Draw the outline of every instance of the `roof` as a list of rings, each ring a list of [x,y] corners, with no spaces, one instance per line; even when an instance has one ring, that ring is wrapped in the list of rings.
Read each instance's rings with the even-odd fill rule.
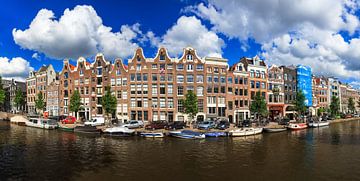
[[[75,69],[75,66],[70,64],[69,65],[70,69],[73,70]]]
[[[44,65],[37,71],[40,72],[46,71],[49,65]]]

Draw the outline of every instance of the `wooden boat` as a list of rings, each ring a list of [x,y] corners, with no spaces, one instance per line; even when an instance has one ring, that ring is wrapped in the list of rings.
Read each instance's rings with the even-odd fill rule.
[[[99,134],[101,133],[101,131],[99,128],[98,130],[96,126],[84,125],[86,126],[77,126],[74,128],[74,132],[81,133]]]
[[[223,137],[227,136],[227,133],[225,132],[206,132],[205,135],[205,137]]]
[[[77,126],[74,124],[63,124],[59,123],[59,128],[64,131],[66,131],[73,132],[75,127]]]
[[[323,121],[319,122],[313,122],[309,123],[309,127],[318,127],[329,126],[329,122],[327,121]]]
[[[288,129],[286,128],[264,128],[264,131],[270,133],[280,132],[285,131]]]
[[[25,124],[26,126],[39,128],[46,129],[56,129],[58,126],[56,121],[54,120],[39,118],[30,118],[29,120],[25,122]]]
[[[113,136],[130,136],[134,135],[135,131],[135,130],[127,128],[128,127],[123,127],[117,126],[119,127],[113,127],[104,129],[103,132],[105,134]]]
[[[184,130],[180,131],[177,131],[169,132],[170,135],[174,137],[186,139],[201,139],[205,138],[205,134],[204,134],[197,132],[189,130]]]
[[[140,136],[150,138],[162,138],[164,137],[164,133],[160,132],[144,132],[140,133]]]
[[[298,130],[305,129],[309,126],[305,123],[289,123],[288,128],[289,129],[294,130]]]
[[[254,135],[262,133],[263,129],[264,128],[242,128],[240,129],[230,130],[229,133],[232,137],[243,136],[247,136]]]

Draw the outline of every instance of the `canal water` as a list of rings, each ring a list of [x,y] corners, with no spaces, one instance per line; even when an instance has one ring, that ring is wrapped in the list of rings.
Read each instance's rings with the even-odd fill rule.
[[[34,128],[11,125],[7,122],[0,121],[0,180],[117,180],[169,180],[173,181],[198,180],[332,180],[360,180],[360,121],[333,124],[329,127],[317,129],[310,129],[299,131],[265,134],[243,138],[222,138],[199,140],[185,140],[173,138],[153,139],[148,139],[137,137],[126,138],[83,135],[55,130],[50,131]]]

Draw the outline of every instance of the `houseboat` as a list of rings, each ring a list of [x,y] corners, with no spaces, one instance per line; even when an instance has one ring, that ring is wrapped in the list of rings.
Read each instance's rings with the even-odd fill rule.
[[[58,126],[57,122],[55,120],[39,118],[30,118],[29,120],[25,122],[25,124],[26,126],[39,128],[46,129],[56,129]]]

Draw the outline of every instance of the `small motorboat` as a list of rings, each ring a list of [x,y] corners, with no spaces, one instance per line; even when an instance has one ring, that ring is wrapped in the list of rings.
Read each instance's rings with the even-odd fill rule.
[[[102,131],[95,126],[87,125],[84,126],[77,126],[74,128],[74,132],[81,133],[87,133],[96,134],[100,134],[101,132]]]
[[[264,128],[242,128],[240,129],[230,130],[229,133],[232,137],[245,136],[255,135],[258,134],[262,133],[263,129]]]
[[[227,133],[225,132],[206,132],[205,135],[205,137],[223,137],[227,136]]]
[[[25,124],[26,126],[39,128],[46,129],[56,129],[58,126],[57,122],[55,120],[39,118],[30,118],[29,120],[25,122]]]
[[[189,130],[183,130],[181,131],[177,131],[169,132],[170,136],[177,137],[177,138],[190,139],[201,139],[205,138],[205,134]]]
[[[294,130],[298,130],[305,129],[309,126],[305,123],[289,123],[288,128],[289,129]]]
[[[140,136],[148,138],[162,138],[164,137],[164,133],[160,132],[144,132],[140,133]]]
[[[113,127],[104,129],[103,132],[105,134],[113,136],[130,136],[134,135],[135,131],[135,130],[127,128],[128,127],[123,127],[117,126],[119,127]]]
[[[66,131],[73,132],[75,127],[76,127],[76,124],[63,124],[59,123],[59,127],[61,130]]]
[[[264,128],[264,131],[269,133],[273,133],[285,131],[288,129],[286,128]]]
[[[318,122],[311,122],[309,123],[309,127],[318,127],[329,126],[329,122],[327,121],[322,121]]]

